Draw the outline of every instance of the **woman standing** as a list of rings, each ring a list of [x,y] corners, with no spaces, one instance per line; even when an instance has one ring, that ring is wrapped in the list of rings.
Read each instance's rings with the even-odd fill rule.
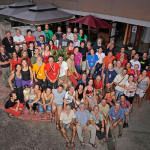
[[[12,72],[8,80],[9,85],[12,91],[13,91],[17,94],[17,98],[20,102],[21,103],[25,102],[24,101],[23,91],[22,84],[22,80],[21,69],[21,65],[19,64],[18,63],[15,67],[15,71]]]
[[[69,46],[67,48],[67,55],[70,55],[70,53],[74,53],[74,50],[73,41],[69,41]]]
[[[48,61],[48,59],[51,54],[49,49],[49,45],[46,44],[45,47],[45,49],[43,53],[42,54],[44,61],[44,63],[47,63]]]
[[[81,30],[80,28],[78,36],[78,40],[82,41],[82,40],[86,42],[87,42],[87,37],[84,33],[82,28]]]
[[[33,75],[32,70],[30,66],[29,67],[26,59],[22,59],[21,63],[22,67],[21,73],[22,75],[22,85],[24,88],[24,85],[27,85],[31,87],[33,86]]]
[[[35,37],[33,36],[32,35],[32,31],[31,30],[27,30],[27,36],[25,36],[26,44],[27,42],[27,46],[29,49],[29,42],[32,41],[32,42],[35,41]]]
[[[143,70],[141,75],[139,76],[138,80],[138,84],[136,92],[137,96],[137,100],[136,100],[135,104],[139,104],[138,105],[139,110],[141,106],[142,97],[143,98],[146,92],[147,91],[150,84],[150,81],[148,76],[147,75],[147,70]]]
[[[125,89],[124,93],[126,97],[126,101],[127,100],[130,102],[131,106],[132,109],[133,99],[135,94],[136,88],[137,90],[137,85],[135,81],[134,80],[134,75],[132,74],[130,74],[128,78],[128,80],[125,84],[125,87],[126,91]]]
[[[17,54],[18,53],[14,52],[12,54],[12,59],[10,61],[10,70],[11,72],[15,70],[16,63],[17,65],[18,63],[18,59]]]
[[[56,50],[56,52],[58,48],[57,47],[56,45],[55,47],[53,40],[50,40],[49,42],[49,46],[50,50]]]
[[[21,53],[22,57],[18,59],[18,63],[21,64],[22,59],[26,59],[28,63],[28,66],[32,65],[31,64],[31,60],[28,56],[28,52],[26,51],[22,51],[22,55]]]
[[[88,84],[85,88],[84,90],[84,94],[83,95],[84,101],[86,104],[88,109],[91,110],[92,110],[95,105],[97,105],[97,101],[94,94],[95,94],[94,90],[93,79],[89,79]]]
[[[52,111],[52,105],[54,97],[54,96],[51,89],[50,89],[48,86],[44,92],[43,91],[41,98],[42,96],[42,104],[43,105],[39,104],[39,112],[43,118],[44,109],[48,115],[47,119],[50,119],[51,109]],[[52,120],[53,122],[55,118],[52,118]]]

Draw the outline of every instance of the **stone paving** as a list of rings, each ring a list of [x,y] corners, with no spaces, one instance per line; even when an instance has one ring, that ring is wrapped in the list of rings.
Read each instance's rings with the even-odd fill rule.
[[[23,120],[21,120],[17,118],[9,118],[7,114],[4,110],[5,109],[0,108],[0,150],[65,150],[65,141],[60,132],[60,131],[56,130],[55,123],[35,122],[31,122]],[[135,150],[133,149],[140,150],[150,150],[150,121],[149,117],[150,111],[150,102],[148,105],[145,100],[143,100],[141,109],[139,110],[138,110],[136,105],[134,105],[133,110],[133,112],[130,118],[129,127],[128,129],[124,129],[123,133],[123,137],[120,139],[115,143],[112,142],[112,140],[108,143],[103,144],[105,145],[98,144],[98,146],[97,150]],[[0,104],[4,105],[8,97],[10,90],[0,83]],[[87,137],[85,140],[86,144],[87,143],[85,147],[81,146],[77,137],[77,135],[75,140],[76,150],[91,150],[95,149],[91,147],[88,143],[89,139]],[[0,82],[2,78],[0,76]]]

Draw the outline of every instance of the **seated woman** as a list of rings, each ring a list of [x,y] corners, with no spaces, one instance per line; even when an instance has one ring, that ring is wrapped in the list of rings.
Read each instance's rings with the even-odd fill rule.
[[[20,103],[23,103],[24,101],[23,93],[22,82],[21,67],[21,66],[22,65],[18,64],[14,67],[16,68],[14,72],[13,70],[8,80],[9,85],[12,91],[14,91],[17,95],[18,100],[19,98]]]
[[[116,99],[115,95],[115,91],[113,91],[111,92],[106,94],[105,96],[106,102],[110,105],[108,106],[113,107],[115,105]]]
[[[44,63],[47,63],[48,61],[48,59],[51,54],[51,53],[49,49],[49,45],[46,44],[45,47],[44,52],[42,54],[44,61]]]
[[[75,88],[76,87],[72,86],[68,89],[70,90],[66,92],[64,102],[64,109],[66,109],[66,105],[70,105],[71,106],[71,110],[72,108],[75,113],[76,110],[74,109],[78,107],[77,106],[75,99]]]
[[[85,87],[83,96],[84,100],[85,104],[86,102],[87,108],[88,109],[91,111],[96,104],[97,106],[97,100],[95,96],[95,92],[93,91],[95,91],[93,83],[93,79],[89,79],[88,83],[89,84]]]
[[[26,59],[22,59],[21,63],[22,67],[21,73],[22,75],[22,86],[27,85],[31,87],[33,86],[33,75],[32,70],[30,66],[28,66],[27,61]]]
[[[18,57],[16,52],[14,51],[12,54],[12,59],[10,61],[10,71],[14,71],[15,69],[16,64],[18,64]]]
[[[39,104],[39,112],[41,115],[41,117],[43,117],[44,109],[48,115],[47,119],[50,119],[50,116],[52,108],[52,104],[54,99],[54,93],[53,95],[52,91],[50,87],[48,87],[44,90],[46,91],[43,91],[41,98],[42,96],[42,104],[43,105]],[[53,116],[52,120],[54,123],[54,119],[55,119]]]
[[[26,51],[22,51],[21,56],[22,57],[18,59],[18,63],[21,64],[21,61],[24,59],[26,59],[29,67],[30,65],[31,67],[31,62],[30,64],[31,60],[28,56],[28,52]]]
[[[97,99],[100,98],[100,101],[103,97],[103,92],[102,94],[103,88],[103,84],[101,78],[101,76],[97,76],[95,80],[94,80],[95,94],[96,95],[98,96]]]
[[[77,88],[75,92],[75,97],[77,106],[80,106],[78,105],[82,102],[84,102],[83,95],[84,89],[84,85],[82,84],[78,84]]]
[[[67,48],[67,55],[70,55],[70,53],[74,53],[74,50],[73,41],[69,41],[69,46]]]
[[[23,105],[23,103],[22,105],[18,99],[17,101],[17,96],[15,92],[12,92],[9,94],[10,98],[6,103],[5,105],[5,109],[9,116],[10,117],[12,118],[14,116],[20,115],[22,111]]]

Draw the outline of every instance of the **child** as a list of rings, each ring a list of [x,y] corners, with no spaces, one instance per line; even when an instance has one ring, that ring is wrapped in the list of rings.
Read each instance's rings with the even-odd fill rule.
[[[30,91],[28,97],[28,101],[26,103],[27,107],[29,110],[29,114],[31,114],[31,110],[33,109],[34,111],[34,115],[36,115],[36,111],[35,113],[36,110],[36,107],[37,103],[33,103],[35,104],[31,103],[35,100],[37,99],[35,98],[37,98],[34,90],[32,86],[30,89]]]
[[[25,85],[24,88],[23,92],[25,104],[28,100],[28,97],[30,89],[28,85]]]

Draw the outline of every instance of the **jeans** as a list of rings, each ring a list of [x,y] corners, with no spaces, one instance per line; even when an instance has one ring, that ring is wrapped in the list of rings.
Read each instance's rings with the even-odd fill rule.
[[[124,91],[117,91],[116,89],[116,93],[115,97],[116,95],[116,100],[120,99],[120,96],[124,94]]]
[[[76,70],[80,75],[81,69],[80,65],[75,65]]]
[[[44,113],[44,109],[42,105],[39,104],[39,113],[42,114]],[[46,111],[50,113],[52,109],[52,106],[51,105],[47,105],[46,107]]]

